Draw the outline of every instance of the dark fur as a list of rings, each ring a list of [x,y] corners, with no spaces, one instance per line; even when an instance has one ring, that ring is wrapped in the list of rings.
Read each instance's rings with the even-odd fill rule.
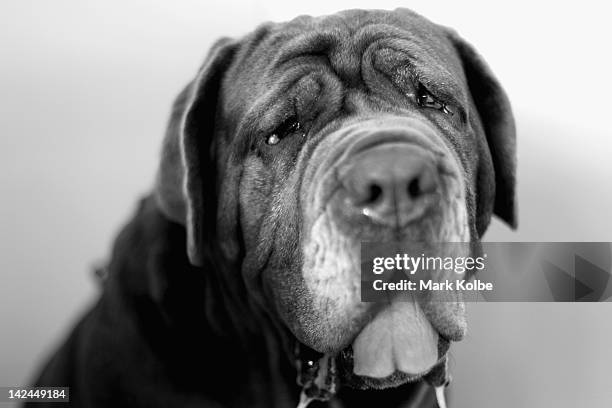
[[[232,406],[294,407],[299,397],[293,351],[300,329],[317,334],[316,327],[293,327],[297,314],[306,314],[299,275],[300,215],[288,211],[298,194],[299,169],[322,138],[350,118],[403,106],[402,95],[387,91],[388,100],[377,100],[367,93],[358,61],[353,61],[351,52],[332,52],[354,28],[376,23],[401,36],[403,26],[418,35],[425,63],[445,64],[465,98],[466,134],[452,135],[450,142],[465,169],[470,223],[475,241],[483,234],[493,211],[514,225],[514,129],[509,104],[497,82],[472,48],[451,31],[432,24],[405,9],[392,12],[351,11],[321,19],[301,17],[289,23],[264,25],[241,41],[222,40],[215,45],[195,79],[177,98],[166,136],[155,195],[143,200],[135,216],[117,239],[102,296],[47,365],[35,385],[71,386],[72,405],[98,407]],[[308,105],[311,140],[303,145],[296,142],[274,157],[255,140],[273,129],[289,108],[271,106],[294,85],[279,67],[297,69],[319,59],[333,64],[337,78],[321,71],[322,83],[304,82],[297,96],[318,92],[311,87],[322,86],[329,90],[324,102],[297,97],[295,103]],[[420,382],[382,391],[358,391],[342,387],[338,398],[349,406],[397,406],[418,397],[422,406],[433,406],[432,394]],[[294,60],[297,54],[309,54]]]

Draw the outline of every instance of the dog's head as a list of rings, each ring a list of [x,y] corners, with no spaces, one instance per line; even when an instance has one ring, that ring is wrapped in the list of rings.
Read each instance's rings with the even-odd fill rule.
[[[186,225],[190,260],[197,265],[214,256],[239,269],[246,292],[288,329],[301,343],[321,353],[337,354],[352,348],[351,366],[356,377],[369,378],[372,386],[393,385],[426,373],[446,351],[449,340],[460,340],[466,328],[462,303],[391,302],[383,306],[360,302],[360,241],[414,240],[421,242],[475,241],[483,235],[493,213],[514,226],[515,143],[514,124],[508,100],[495,78],[471,46],[451,31],[404,9],[391,11],[349,11],[322,18],[299,17],[285,24],[266,24],[240,41],[223,39],[214,46],[195,79],[177,99],[166,137],[156,191],[160,206],[169,217]]]

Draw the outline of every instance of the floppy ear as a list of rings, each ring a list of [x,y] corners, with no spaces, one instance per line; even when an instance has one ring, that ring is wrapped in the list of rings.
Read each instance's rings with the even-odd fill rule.
[[[197,266],[202,266],[204,258],[205,244],[214,232],[216,213],[216,164],[213,158],[213,139],[217,109],[218,94],[223,76],[231,61],[237,45],[230,40],[225,38],[216,42],[210,51],[196,77],[179,95],[174,103],[163,143],[161,162],[156,179],[155,196],[158,204],[164,214],[174,221],[184,224],[187,232],[187,251],[191,263]]]
[[[453,30],[447,29],[448,34],[456,49],[461,59],[471,95],[482,123],[495,175],[495,186],[484,186],[483,189],[492,188],[495,193],[493,212],[512,227],[516,228],[517,222],[515,198],[516,176],[516,136],[514,119],[509,101],[506,94],[486,63],[472,46],[464,40]],[[477,229],[480,236],[484,233],[490,218],[489,195],[482,191],[478,191],[477,204]],[[479,189],[482,181],[490,179],[482,174],[478,174]],[[490,171],[490,167],[481,165],[478,173]]]

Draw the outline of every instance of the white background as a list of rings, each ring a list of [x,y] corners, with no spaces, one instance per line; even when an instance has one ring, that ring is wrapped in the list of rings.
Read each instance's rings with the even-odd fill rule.
[[[493,240],[612,241],[612,141],[609,127],[612,63],[609,42],[612,30],[606,2],[581,2],[403,1],[218,1],[29,1],[3,1],[0,10],[0,274],[0,385],[25,385],[32,377],[37,364],[54,348],[97,293],[90,266],[106,256],[115,233],[134,208],[136,199],[150,189],[156,166],[162,134],[172,98],[194,74],[211,42],[219,36],[244,34],[265,20],[284,20],[299,14],[324,14],[347,8],[380,8],[409,7],[439,23],[456,28],[481,51],[505,86],[515,109],[519,140],[519,231],[513,232],[496,222],[487,238]],[[547,407],[610,406],[612,402],[611,367],[612,304],[471,304],[470,335],[454,348],[451,365],[454,375],[454,407]]]

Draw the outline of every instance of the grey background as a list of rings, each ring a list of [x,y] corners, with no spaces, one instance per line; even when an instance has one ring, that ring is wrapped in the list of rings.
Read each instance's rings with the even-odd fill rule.
[[[398,5],[409,7],[437,22],[455,27],[483,53],[505,86],[514,105],[519,135],[519,187],[520,229],[515,233],[496,221],[487,236],[488,240],[541,241],[612,241],[611,205],[612,140],[609,128],[612,61],[607,50],[612,33],[605,2],[544,2],[402,1],[340,1],[312,0],[301,3],[239,0],[166,2],[158,1],[11,1],[0,3],[0,267],[0,385],[27,385],[38,365],[59,342],[87,306],[93,302],[97,291],[90,272],[93,264],[107,255],[112,239],[135,206],[136,199],[151,188],[160,142],[172,98],[195,72],[211,42],[218,36],[245,33],[261,21],[286,19],[302,13],[323,14],[346,8],[392,8]],[[470,330],[467,339],[453,348],[451,366],[454,376],[454,407],[549,407],[608,406],[612,403],[611,364],[612,304],[469,304]]]

